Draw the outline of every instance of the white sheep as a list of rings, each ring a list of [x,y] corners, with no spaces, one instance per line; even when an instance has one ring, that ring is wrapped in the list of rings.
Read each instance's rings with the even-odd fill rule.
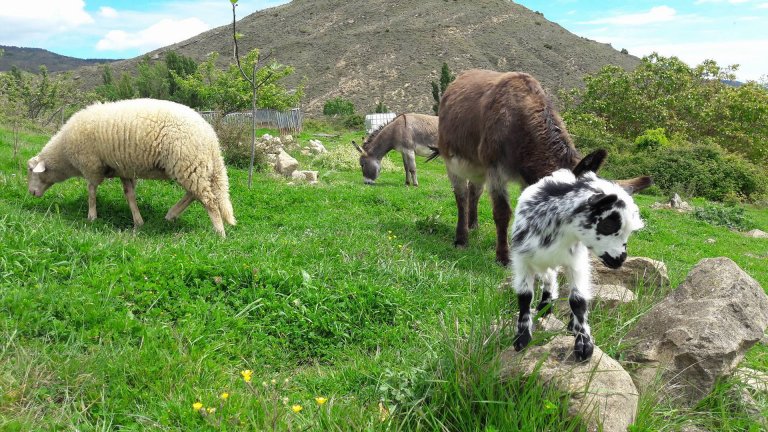
[[[88,220],[96,219],[96,189],[105,178],[120,177],[132,215],[136,228],[144,224],[135,199],[135,179],[174,179],[187,191],[183,198],[167,212],[166,220],[176,219],[196,198],[202,203],[211,218],[215,231],[225,237],[223,221],[232,225],[236,224],[229,196],[227,172],[222,158],[217,137],[212,127],[197,113],[189,107],[169,101],[149,99],[135,99],[89,106],[73,115],[39,153],[28,161],[28,185],[30,194],[39,197],[53,184],[77,176],[84,177],[88,183],[89,201]]]

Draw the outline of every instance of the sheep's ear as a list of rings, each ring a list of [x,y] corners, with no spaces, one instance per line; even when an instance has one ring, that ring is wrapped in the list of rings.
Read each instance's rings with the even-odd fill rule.
[[[607,155],[607,151],[603,149],[599,149],[584,157],[572,170],[573,174],[577,177],[579,177],[587,172],[592,172],[597,173],[597,172],[603,163],[605,158]]]
[[[41,160],[35,166],[32,171],[35,173],[40,173],[44,172],[46,168],[45,166],[45,162]]]
[[[595,211],[603,211],[608,209],[616,203],[618,199],[617,195],[611,194],[596,193],[589,198],[588,201],[589,206]]]
[[[640,191],[647,188],[652,185],[653,182],[650,176],[644,176],[626,180],[619,180],[615,182],[624,189],[630,195]]]

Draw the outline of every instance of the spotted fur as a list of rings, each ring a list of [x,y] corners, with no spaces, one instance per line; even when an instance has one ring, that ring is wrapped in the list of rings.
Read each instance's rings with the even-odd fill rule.
[[[591,291],[589,250],[610,268],[619,268],[627,258],[626,245],[631,233],[643,227],[638,208],[630,194],[651,185],[650,177],[638,178],[635,183],[622,185],[599,178],[595,173],[605,156],[604,150],[588,155],[574,170],[561,169],[543,178],[523,191],[517,203],[511,237],[511,253],[514,275],[514,285],[520,309],[515,347],[518,351],[530,343],[533,324],[530,306],[533,299],[534,281],[537,274],[543,284],[543,295],[537,309],[545,314],[549,312],[551,301],[556,298],[558,289],[555,268],[562,267],[569,284],[569,302],[572,313],[568,328],[576,337],[574,351],[577,359],[581,361],[591,358],[593,343],[587,317]]]

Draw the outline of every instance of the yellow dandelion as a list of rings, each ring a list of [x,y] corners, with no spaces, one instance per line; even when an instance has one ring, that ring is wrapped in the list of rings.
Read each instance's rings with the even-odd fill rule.
[[[276,379],[272,379],[271,382],[271,384],[275,385],[277,383]]]
[[[243,378],[246,383],[250,383],[252,379],[253,370],[244,370],[240,372]]]
[[[223,400],[227,400],[229,397],[229,393],[225,392],[222,392],[219,397]]]
[[[300,405],[298,404],[294,404],[296,405],[292,405],[291,408],[293,412],[298,414],[299,412],[303,410],[303,407]]]
[[[207,408],[207,410],[208,414],[212,414],[216,412],[216,408],[214,407],[209,407],[211,408]]]
[[[193,409],[196,411],[200,411],[203,407],[203,404],[200,402],[195,402],[193,405]]]
[[[328,399],[324,397],[320,396],[319,397],[315,397],[315,400],[317,404],[322,406],[323,405],[327,402]]]

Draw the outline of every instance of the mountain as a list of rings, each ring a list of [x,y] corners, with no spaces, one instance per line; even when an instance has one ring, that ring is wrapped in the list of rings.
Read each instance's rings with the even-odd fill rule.
[[[454,73],[473,68],[484,68],[505,71],[517,70],[532,73],[551,92],[583,85],[582,75],[596,71],[606,64],[615,64],[630,70],[640,62],[637,58],[620,52],[607,45],[576,36],[538,13],[508,0],[382,0],[294,0],[288,4],[260,11],[240,19],[236,30],[244,35],[239,41],[241,54],[256,47],[265,52],[271,49],[276,61],[295,67],[296,73],[287,83],[294,85],[307,77],[306,97],[303,108],[311,112],[319,112],[327,99],[338,96],[353,100],[358,111],[370,111],[379,99],[396,112],[411,111],[429,113],[432,103],[430,80],[437,80],[441,64],[445,61]],[[222,65],[230,61],[232,50],[232,24],[210,30],[185,41],[148,53],[149,58],[159,61],[170,50],[200,60],[213,51],[220,52]],[[80,68],[82,82],[92,86],[99,84],[100,74],[97,67]],[[134,72],[140,57],[111,64],[117,77],[124,70]]]
[[[99,59],[82,59],[60,55],[40,48],[29,48],[0,45],[0,49],[4,51],[3,55],[0,59],[0,72],[11,70],[12,66],[28,72],[37,73],[40,65],[45,65],[49,72],[57,72],[71,70],[87,65],[91,65],[101,63],[113,62],[115,60]]]

